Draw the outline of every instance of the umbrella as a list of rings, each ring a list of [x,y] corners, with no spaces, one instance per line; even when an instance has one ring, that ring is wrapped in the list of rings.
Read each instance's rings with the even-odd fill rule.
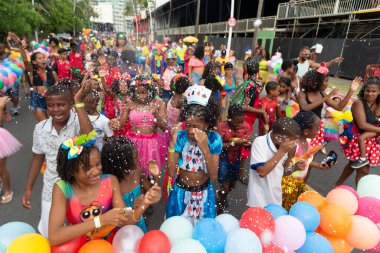
[[[183,42],[190,43],[198,43],[198,38],[197,38],[193,36],[188,36],[184,38],[183,41]]]

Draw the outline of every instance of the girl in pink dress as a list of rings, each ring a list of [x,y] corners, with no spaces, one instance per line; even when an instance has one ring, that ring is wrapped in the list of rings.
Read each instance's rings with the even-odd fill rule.
[[[3,194],[0,200],[1,204],[9,203],[13,197],[13,193],[11,189],[10,176],[6,166],[7,157],[11,156],[19,150],[22,145],[18,141],[18,140],[14,138],[12,134],[5,129],[1,127],[3,124],[5,112],[5,107],[10,97],[5,96],[0,98],[0,178],[2,182],[3,187],[2,192],[3,190]]]

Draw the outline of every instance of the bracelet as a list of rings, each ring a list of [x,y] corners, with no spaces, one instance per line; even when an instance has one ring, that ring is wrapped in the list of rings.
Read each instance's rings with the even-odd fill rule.
[[[98,216],[93,219],[95,224],[96,229],[97,228],[101,228],[100,216]]]
[[[168,148],[168,152],[170,153],[174,153],[176,151],[174,149],[170,148]]]
[[[74,107],[78,109],[80,108],[84,108],[85,106],[83,102],[82,103],[78,103],[74,104]]]
[[[133,210],[132,216],[132,220],[135,222],[137,222],[140,221],[135,218],[135,212]]]

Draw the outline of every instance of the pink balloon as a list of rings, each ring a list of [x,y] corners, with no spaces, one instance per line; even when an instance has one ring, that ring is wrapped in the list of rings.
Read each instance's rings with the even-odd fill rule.
[[[374,224],[380,223],[380,199],[379,199],[372,197],[364,197],[359,199],[359,207],[356,213],[358,215],[360,215],[369,218],[372,222],[376,223]]]
[[[373,248],[367,251],[370,252],[380,252],[380,239],[378,243],[374,248]],[[380,232],[380,227],[379,229],[379,234]]]
[[[358,201],[356,197],[353,193],[348,190],[344,189],[334,189],[328,193],[326,197],[326,200],[329,205],[334,205],[342,207],[351,215],[355,214],[358,208]]]
[[[339,185],[341,186],[337,186],[333,189],[345,189],[349,191],[355,195],[358,200],[359,198],[358,194],[355,189],[349,186],[345,185]]]
[[[376,225],[371,221],[367,218],[359,215],[353,215],[352,218],[352,227],[350,232],[346,236],[347,241],[349,242],[352,247],[362,250],[366,250],[374,248],[378,243],[380,239],[380,232]]]
[[[301,221],[294,217],[290,216],[279,216],[275,221],[275,232],[273,240],[273,243],[279,246],[284,249],[285,247],[290,250],[296,250],[302,247],[306,239],[306,233],[305,228]]]

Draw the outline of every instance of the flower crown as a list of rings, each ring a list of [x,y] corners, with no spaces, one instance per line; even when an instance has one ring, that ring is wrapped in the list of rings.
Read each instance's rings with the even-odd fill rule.
[[[178,73],[180,74],[175,75],[173,78],[171,82],[172,84],[172,88],[175,89],[176,89],[176,83],[179,78],[186,78],[188,81],[188,79],[187,75],[186,75],[182,73]]]
[[[152,79],[149,77],[144,76],[144,79],[142,80],[138,80],[135,78],[132,80],[131,85],[134,86],[145,85],[149,84],[147,85],[152,85],[153,83]]]
[[[88,134],[84,134],[77,136],[71,138],[65,141],[61,146],[64,150],[69,150],[68,155],[68,159],[70,160],[78,157],[81,153],[83,149],[83,147],[91,147],[96,141],[97,132],[94,130]]]

